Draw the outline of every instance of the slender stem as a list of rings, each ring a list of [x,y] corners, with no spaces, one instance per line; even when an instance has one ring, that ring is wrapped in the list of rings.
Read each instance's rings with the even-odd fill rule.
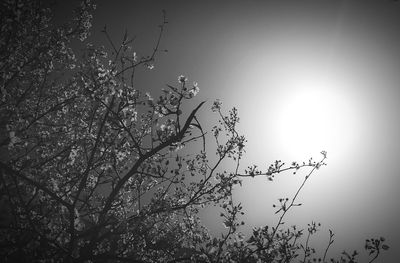
[[[330,247],[333,243],[334,242],[333,237],[334,235],[330,229],[329,232],[330,230],[330,235],[328,245],[325,250],[323,258],[323,262],[325,262],[327,253]]]
[[[307,236],[306,243],[306,245],[304,249],[303,247],[304,251],[304,254],[303,263],[305,263],[308,256],[309,256],[308,252],[309,248],[308,249],[309,239],[311,235],[311,232],[309,232]]]
[[[376,253],[375,256],[368,262],[370,263],[374,261],[375,261],[375,259],[379,256],[380,252],[379,248],[378,248]]]

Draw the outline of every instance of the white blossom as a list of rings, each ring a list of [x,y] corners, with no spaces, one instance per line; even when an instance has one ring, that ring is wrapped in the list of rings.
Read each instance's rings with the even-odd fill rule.
[[[220,110],[222,103],[218,98],[217,100],[215,100],[213,104],[211,109],[212,109],[213,112]]]
[[[179,84],[180,83],[184,83],[188,80],[185,76],[181,75],[178,77]]]
[[[198,93],[200,89],[199,90],[198,84],[199,83],[195,82],[193,83],[193,87],[189,92],[192,96],[196,96]]]
[[[15,135],[15,131],[10,131],[9,133],[10,141],[8,147],[10,148],[14,147],[15,144],[21,141],[21,139]]]

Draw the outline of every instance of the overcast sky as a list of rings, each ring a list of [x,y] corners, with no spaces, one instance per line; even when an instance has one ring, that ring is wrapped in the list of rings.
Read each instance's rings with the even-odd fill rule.
[[[328,243],[328,229],[333,229],[336,234],[332,252],[340,253],[344,249],[363,251],[364,239],[384,235],[392,249],[383,255],[381,262],[393,262],[400,257],[399,205],[400,111],[400,4],[388,0],[326,1],[127,1],[99,1],[94,21],[94,39],[99,43],[107,44],[99,31],[106,24],[114,39],[122,38],[125,28],[131,36],[136,36],[135,47],[139,55],[150,53],[158,33],[162,9],[166,10],[169,23],[160,46],[170,52],[158,55],[154,70],[140,72],[137,89],[155,93],[167,83],[174,84],[181,73],[199,84],[200,92],[195,102],[207,100],[208,104],[202,116],[205,126],[211,126],[208,110],[213,100],[219,97],[227,108],[237,106],[241,119],[240,129],[248,138],[247,152],[243,165],[254,163],[266,167],[277,158],[289,163],[293,161],[306,161],[310,156],[319,159],[321,150],[328,151],[327,166],[319,170],[306,186],[299,199],[303,206],[293,211],[286,220],[288,225],[297,224],[305,227],[312,219],[321,222],[323,227],[313,245]],[[279,175],[274,183],[263,178],[246,180],[242,189],[238,189],[234,197],[245,206],[249,227],[266,224],[274,225],[278,218],[273,215],[272,204],[280,197],[291,197],[303,179],[304,173]],[[221,226],[214,225],[210,210],[202,215],[208,227],[216,232]]]

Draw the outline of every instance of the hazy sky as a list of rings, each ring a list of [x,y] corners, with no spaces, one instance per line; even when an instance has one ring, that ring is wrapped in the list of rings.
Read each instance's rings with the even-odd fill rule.
[[[105,23],[115,39],[122,37],[126,28],[131,36],[136,35],[135,46],[139,55],[150,53],[157,36],[162,9],[166,9],[169,22],[160,47],[170,52],[158,55],[154,71],[142,71],[138,80],[142,85],[138,89],[156,92],[167,83],[176,83],[178,75],[182,74],[199,83],[200,93],[196,101],[208,99],[208,109],[215,98],[221,99],[226,108],[237,106],[241,119],[240,129],[248,138],[247,152],[243,164],[255,163],[265,168],[276,159],[287,161],[306,161],[310,156],[319,159],[321,149],[328,152],[327,166],[315,173],[298,199],[304,205],[292,211],[286,221],[288,225],[297,224],[305,227],[312,219],[321,222],[323,227],[313,245],[328,243],[328,229],[333,229],[336,234],[332,252],[340,253],[344,248],[362,250],[366,238],[383,235],[392,249],[383,255],[380,262],[391,262],[400,257],[399,203],[400,117],[400,4],[388,0],[330,1],[281,1],[99,1],[94,21],[95,29],[94,39],[107,43],[99,31]],[[262,178],[246,180],[242,189],[238,189],[235,196],[245,207],[249,227],[276,223],[278,218],[273,215],[272,205],[280,197],[292,197],[303,178],[304,173],[294,174],[281,174],[274,183]],[[220,226],[214,225],[210,210],[204,216],[205,223],[216,231]],[[207,127],[208,113],[204,108],[203,121]]]

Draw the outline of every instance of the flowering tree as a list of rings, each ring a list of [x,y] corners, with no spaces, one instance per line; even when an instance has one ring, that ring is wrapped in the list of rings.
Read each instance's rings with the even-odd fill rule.
[[[7,262],[291,262],[296,258],[303,262],[309,262],[316,252],[308,245],[310,236],[317,231],[319,224],[313,222],[308,226],[306,238],[302,239],[304,230],[295,228],[284,229],[283,217],[295,206],[300,206],[296,199],[311,174],[325,164],[326,151],[319,162],[311,160],[301,164],[294,162],[288,167],[278,160],[264,171],[254,165],[244,170],[239,166],[246,140],[236,129],[239,120],[236,108],[224,114],[218,99],[212,106],[212,110],[221,120],[211,129],[216,145],[216,157],[209,158],[206,142],[206,136],[198,117],[206,102],[201,102],[190,111],[183,112],[183,105],[200,91],[197,83],[190,83],[186,77],[179,76],[176,85],[168,85],[157,100],[135,88],[135,70],[142,66],[152,70],[166,22],[164,13],[159,36],[152,55],[139,57],[129,45],[131,41],[126,34],[119,45],[113,43],[105,27],[103,32],[112,46],[110,51],[86,42],[90,32],[92,13],[96,6],[89,1],[83,1],[77,9],[73,20],[61,26],[51,25],[52,10],[39,1],[10,0],[1,2],[0,67],[1,102],[0,150],[0,200],[1,204],[0,233],[0,256]],[[249,238],[240,233],[242,205],[232,201],[232,187],[240,184],[243,177],[263,176],[272,181],[275,174],[289,170],[295,171],[308,167],[310,171],[293,197],[280,199],[276,213],[280,215],[276,226],[255,228]],[[213,237],[202,224],[198,216],[199,209],[208,205],[218,205],[221,209],[221,219],[227,230],[218,237]],[[388,247],[383,238],[368,240],[366,246],[374,259]],[[72,47],[79,42],[86,46],[82,58],[78,59]],[[346,254],[338,262],[355,262],[356,253]],[[232,172],[221,171],[220,166],[225,161],[231,161]],[[201,150],[187,155],[190,146],[199,143]],[[331,231],[329,245],[320,261],[326,261],[327,252],[334,239]]]

